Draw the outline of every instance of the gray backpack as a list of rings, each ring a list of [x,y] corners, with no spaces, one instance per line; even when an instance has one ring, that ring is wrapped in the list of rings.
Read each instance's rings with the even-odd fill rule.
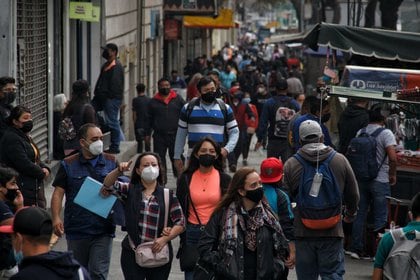
[[[391,235],[394,241],[394,244],[384,264],[383,275],[383,279],[396,280],[405,279],[403,280],[420,279],[420,231],[415,231],[404,233],[402,228],[399,229],[391,230]],[[415,239],[411,240],[407,239],[406,234],[415,234]]]

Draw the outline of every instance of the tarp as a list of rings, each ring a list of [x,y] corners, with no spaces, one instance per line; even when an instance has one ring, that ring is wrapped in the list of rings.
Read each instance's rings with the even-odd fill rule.
[[[319,23],[304,37],[303,42],[314,50],[318,50],[318,46],[326,46],[343,51],[364,56],[372,56],[380,59],[391,60],[397,60],[411,62],[420,62],[420,33],[399,32],[387,30],[364,28],[325,23]]]
[[[184,16],[183,21],[184,26],[190,28],[204,28],[223,29],[234,28],[235,24],[233,16],[233,11],[230,9],[219,9],[219,15],[215,18],[211,17],[197,16]]]

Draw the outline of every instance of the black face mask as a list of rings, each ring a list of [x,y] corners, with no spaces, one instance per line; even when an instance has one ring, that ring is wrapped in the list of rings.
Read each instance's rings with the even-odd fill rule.
[[[199,161],[200,165],[204,166],[205,167],[209,167],[213,165],[216,158],[214,155],[207,154],[203,154],[199,156]]]
[[[1,101],[1,103],[5,105],[9,105],[13,103],[14,102],[16,97],[16,93],[14,92],[6,92],[4,93],[4,97]]]
[[[323,123],[328,122],[331,116],[331,114],[329,113],[322,115],[321,119],[321,123]]]
[[[264,195],[264,191],[262,187],[259,187],[259,188],[252,190],[247,190],[246,193],[245,197],[246,197],[255,203],[256,203],[260,202]]]
[[[108,50],[106,49],[104,49],[102,55],[103,58],[107,60],[108,60],[110,56]]]
[[[159,93],[162,95],[166,96],[170,93],[170,89],[168,88],[159,88]]]
[[[201,98],[204,102],[209,103],[213,103],[215,101],[216,97],[216,92],[209,92],[205,94],[203,94],[202,93]]]
[[[20,128],[22,132],[26,133],[30,132],[33,128],[33,122],[34,121],[31,120],[23,122],[23,124],[22,128]]]
[[[17,190],[19,189],[7,189],[7,193],[5,195],[6,199],[11,202],[13,202],[17,196]]]

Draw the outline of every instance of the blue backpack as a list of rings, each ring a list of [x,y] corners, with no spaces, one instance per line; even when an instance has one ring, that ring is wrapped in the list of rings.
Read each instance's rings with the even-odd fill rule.
[[[352,139],[349,144],[346,154],[346,156],[351,165],[355,175],[358,180],[363,181],[370,181],[376,178],[378,174],[380,168],[385,160],[386,156],[384,158],[381,164],[378,164],[377,157],[377,144],[376,137],[386,128],[379,128],[375,130],[371,135],[366,132],[366,128],[363,128],[358,136]]]
[[[314,177],[317,171],[316,168],[316,163],[312,163],[305,160],[302,156],[297,153],[294,156],[303,167],[299,188],[296,200],[297,204],[297,208],[299,212],[301,220],[304,226],[310,229],[317,230],[323,230],[331,228],[337,225],[341,219],[341,214],[342,196],[336,179],[329,166],[330,162],[336,153],[335,151],[330,153],[327,159],[319,163],[318,172],[324,176],[319,190],[318,196],[314,197],[309,194],[311,189]]]

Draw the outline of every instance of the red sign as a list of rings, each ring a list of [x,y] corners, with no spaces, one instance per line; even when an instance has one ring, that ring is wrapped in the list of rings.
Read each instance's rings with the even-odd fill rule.
[[[164,26],[164,39],[167,40],[177,40],[181,39],[181,21],[174,19],[165,19]]]

